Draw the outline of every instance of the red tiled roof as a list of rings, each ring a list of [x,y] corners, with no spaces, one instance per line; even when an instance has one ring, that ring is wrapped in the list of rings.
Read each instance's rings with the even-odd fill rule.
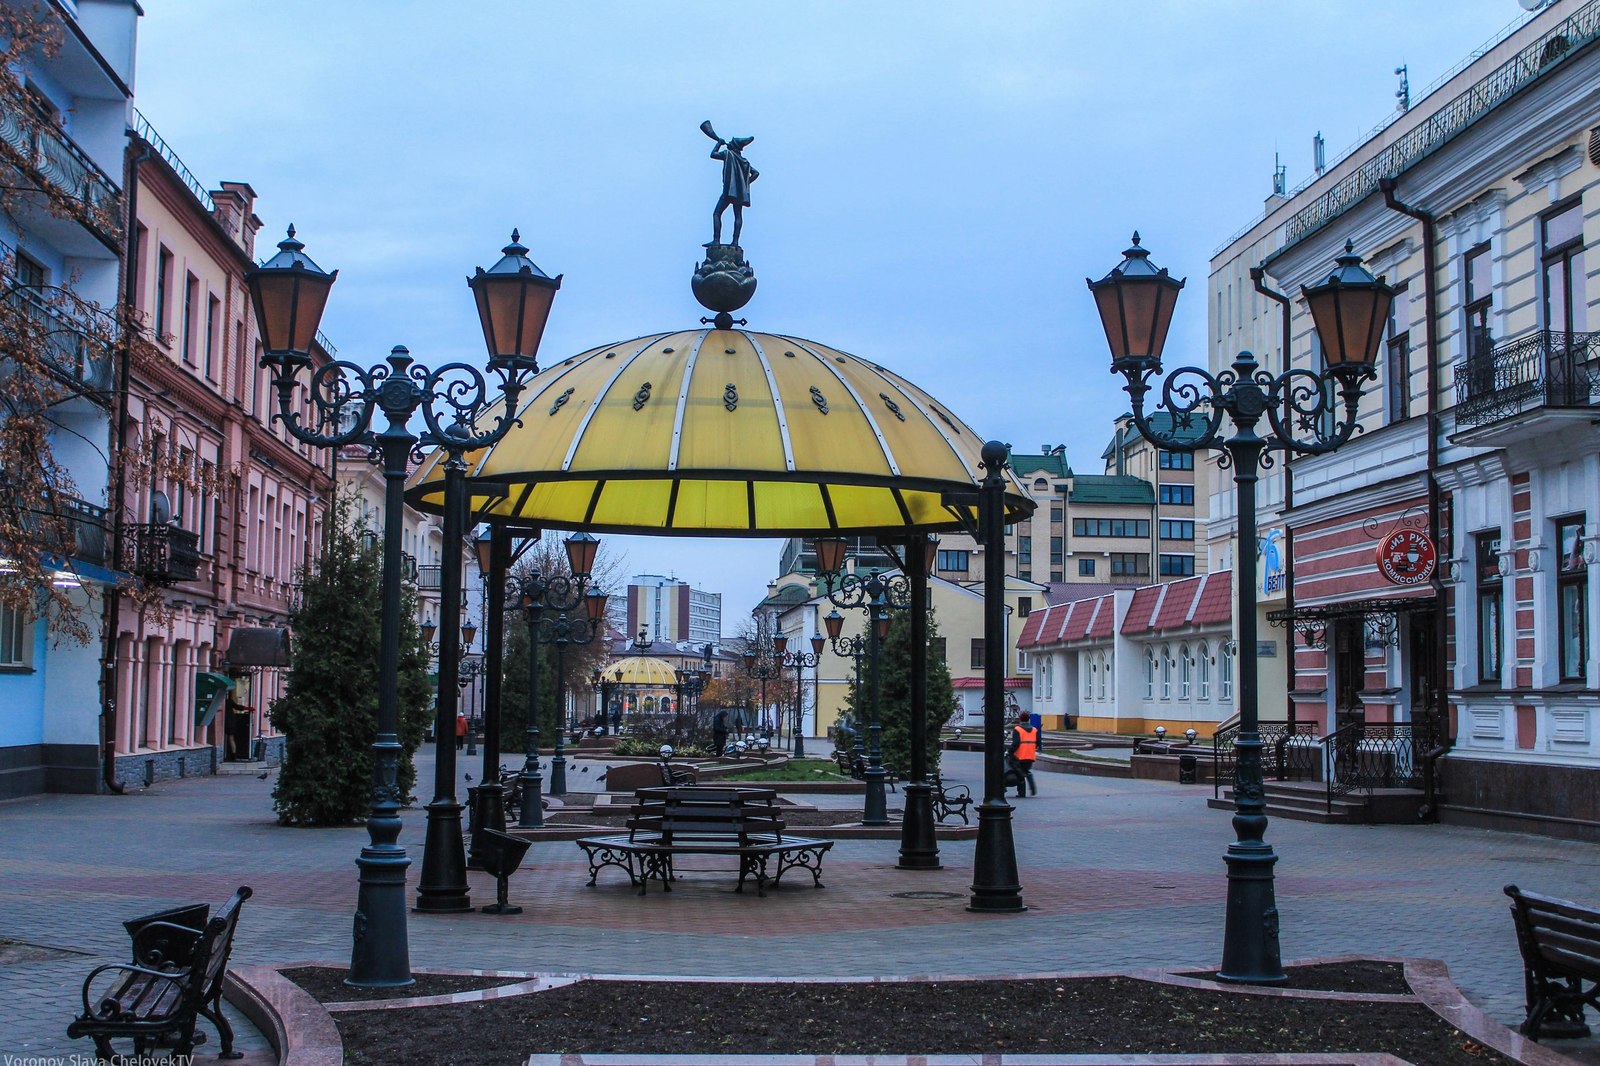
[[[1162,601],[1153,623],[1153,628],[1160,629],[1174,628],[1187,624],[1204,583],[1204,575],[1168,583],[1166,595]]]
[[[1204,587],[1194,610],[1191,622],[1196,625],[1202,625],[1230,622],[1232,615],[1232,580],[1231,571],[1221,571],[1206,575]]]
[[[1122,633],[1134,633],[1147,629],[1160,602],[1165,586],[1151,585],[1136,589],[1122,626]]]
[[[954,689],[979,689],[984,686],[985,680],[982,676],[964,676],[952,678],[951,684]],[[1006,677],[1003,687],[1009,689],[1029,688],[1032,684],[1032,679],[1027,677]]]
[[[1105,596],[1096,601],[1096,611],[1088,633],[1088,637],[1098,639],[1112,636],[1114,627],[1113,619],[1115,614],[1113,597]]]
[[[1032,646],[1041,642],[1041,634],[1045,628],[1045,622],[1052,609],[1047,607],[1032,611],[1024,623],[1023,629],[1018,639],[1018,647]]]

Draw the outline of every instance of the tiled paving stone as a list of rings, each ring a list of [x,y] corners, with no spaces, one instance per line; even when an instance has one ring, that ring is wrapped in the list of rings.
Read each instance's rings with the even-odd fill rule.
[[[767,895],[734,894],[726,862],[685,862],[675,892],[638,897],[621,878],[587,889],[587,864],[571,842],[538,843],[511,884],[510,897],[526,910],[515,917],[409,915],[412,964],[538,971],[733,976],[1028,973],[1104,968],[1213,966],[1219,961],[1225,876],[1222,854],[1232,835],[1227,812],[1208,810],[1209,787],[1041,773],[1039,797],[1016,801],[1014,831],[1027,913],[1011,917],[966,912],[974,843],[942,842],[942,871],[897,871],[895,841],[841,840],[828,855],[820,891],[801,878]],[[126,797],[52,796],[0,804],[0,834],[7,846],[7,876],[0,879],[0,937],[88,952],[88,956],[0,966],[0,993],[17,1006],[0,1032],[0,1052],[67,1055],[88,1047],[65,1037],[83,975],[100,962],[123,961],[127,948],[121,920],[181,903],[222,900],[241,883],[256,889],[243,913],[234,956],[237,963],[348,960],[362,827],[295,831],[275,826],[269,780],[240,776],[183,779]],[[1274,820],[1267,835],[1278,854],[1277,893],[1285,958],[1361,953],[1441,958],[1467,997],[1496,1019],[1515,1025],[1523,1011],[1520,964],[1501,886],[1510,881],[1553,895],[1600,901],[1600,846],[1530,836],[1450,827],[1332,826]],[[946,753],[946,780],[978,786],[982,763],[975,753]],[[424,817],[418,808],[404,815],[412,885],[420,872]],[[492,879],[471,873],[474,903],[493,900]],[[259,1049],[262,1037],[245,1026],[240,1043]],[[431,782],[431,752],[423,752],[420,781]]]

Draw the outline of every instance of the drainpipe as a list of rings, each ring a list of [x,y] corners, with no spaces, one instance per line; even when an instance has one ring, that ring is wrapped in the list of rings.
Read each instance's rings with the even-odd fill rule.
[[[1378,184],[1390,209],[1419,221],[1423,227],[1425,288],[1425,348],[1428,366],[1427,381],[1427,500],[1429,533],[1436,546],[1442,542],[1441,515],[1441,494],[1436,474],[1439,464],[1440,412],[1440,365],[1438,349],[1436,219],[1433,214],[1402,202],[1396,197],[1397,178],[1385,176]],[[1426,798],[1420,814],[1425,820],[1438,821],[1435,764],[1448,746],[1444,731],[1447,720],[1446,690],[1447,638],[1444,581],[1438,568],[1430,582],[1435,592],[1433,705],[1430,709],[1437,735],[1427,737],[1431,749],[1423,754]]]
[[[1256,291],[1279,304],[1281,309],[1281,352],[1285,371],[1291,362],[1291,299],[1266,285],[1264,265],[1250,268],[1250,276]],[[1285,742],[1296,733],[1297,711],[1294,694],[1297,683],[1295,629],[1292,621],[1287,628],[1286,652],[1286,679],[1287,685]],[[1295,604],[1293,532],[1291,524],[1286,520],[1284,524],[1284,588],[1285,608],[1292,620]],[[1283,464],[1284,482],[1283,512],[1286,516],[1294,505],[1294,484],[1292,464],[1286,458]],[[1281,751],[1278,763],[1280,775],[1286,777],[1287,770]],[[1287,422],[1289,402],[1285,400],[1285,418]]]
[[[137,266],[137,177],[140,164],[152,154],[147,146],[129,158],[125,185],[128,203],[123,272],[121,328],[123,332],[116,384],[116,425],[110,451],[112,458],[112,483],[108,498],[112,520],[112,571],[120,576],[124,565],[124,500],[125,484],[124,447],[130,419],[129,400],[131,373],[131,347],[126,332],[132,328]],[[100,719],[102,781],[109,792],[120,795],[126,790],[117,782],[115,760],[116,708],[119,669],[117,649],[121,597],[120,584],[113,584],[106,597],[102,626],[101,710]]]

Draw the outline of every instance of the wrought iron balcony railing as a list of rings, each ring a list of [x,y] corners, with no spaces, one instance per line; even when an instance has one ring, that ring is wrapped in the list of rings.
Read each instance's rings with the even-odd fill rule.
[[[1479,341],[1468,358],[1455,365],[1458,425],[1465,428],[1492,424],[1540,407],[1594,407],[1600,399],[1600,333],[1572,333],[1538,331],[1491,347]]]
[[[416,567],[416,579],[418,588],[424,590],[437,590],[441,588],[441,567],[437,565],[426,565]]]
[[[198,535],[167,523],[131,524],[125,528],[126,536],[124,545],[125,569],[134,575],[159,584],[165,584],[196,579],[201,559]]]
[[[0,140],[10,147],[39,180],[80,205],[79,221],[94,231],[101,240],[114,247],[121,243],[121,189],[51,118],[39,112],[0,99]]]
[[[75,389],[108,397],[113,384],[113,357],[109,341],[116,336],[115,320],[102,312],[80,309],[75,301],[58,289],[8,285],[0,296],[11,308],[27,316],[44,339],[43,357],[58,377]]]
[[[110,563],[108,513],[106,509],[74,497],[53,494],[47,505],[24,515],[24,520],[40,549],[62,559],[76,560],[101,566]]]

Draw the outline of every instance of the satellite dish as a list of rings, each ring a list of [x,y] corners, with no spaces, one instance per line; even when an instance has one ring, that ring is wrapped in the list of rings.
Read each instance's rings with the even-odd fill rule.
[[[172,510],[170,500],[164,492],[158,490],[151,493],[151,502],[152,524],[164,524],[170,521],[172,517]]]

